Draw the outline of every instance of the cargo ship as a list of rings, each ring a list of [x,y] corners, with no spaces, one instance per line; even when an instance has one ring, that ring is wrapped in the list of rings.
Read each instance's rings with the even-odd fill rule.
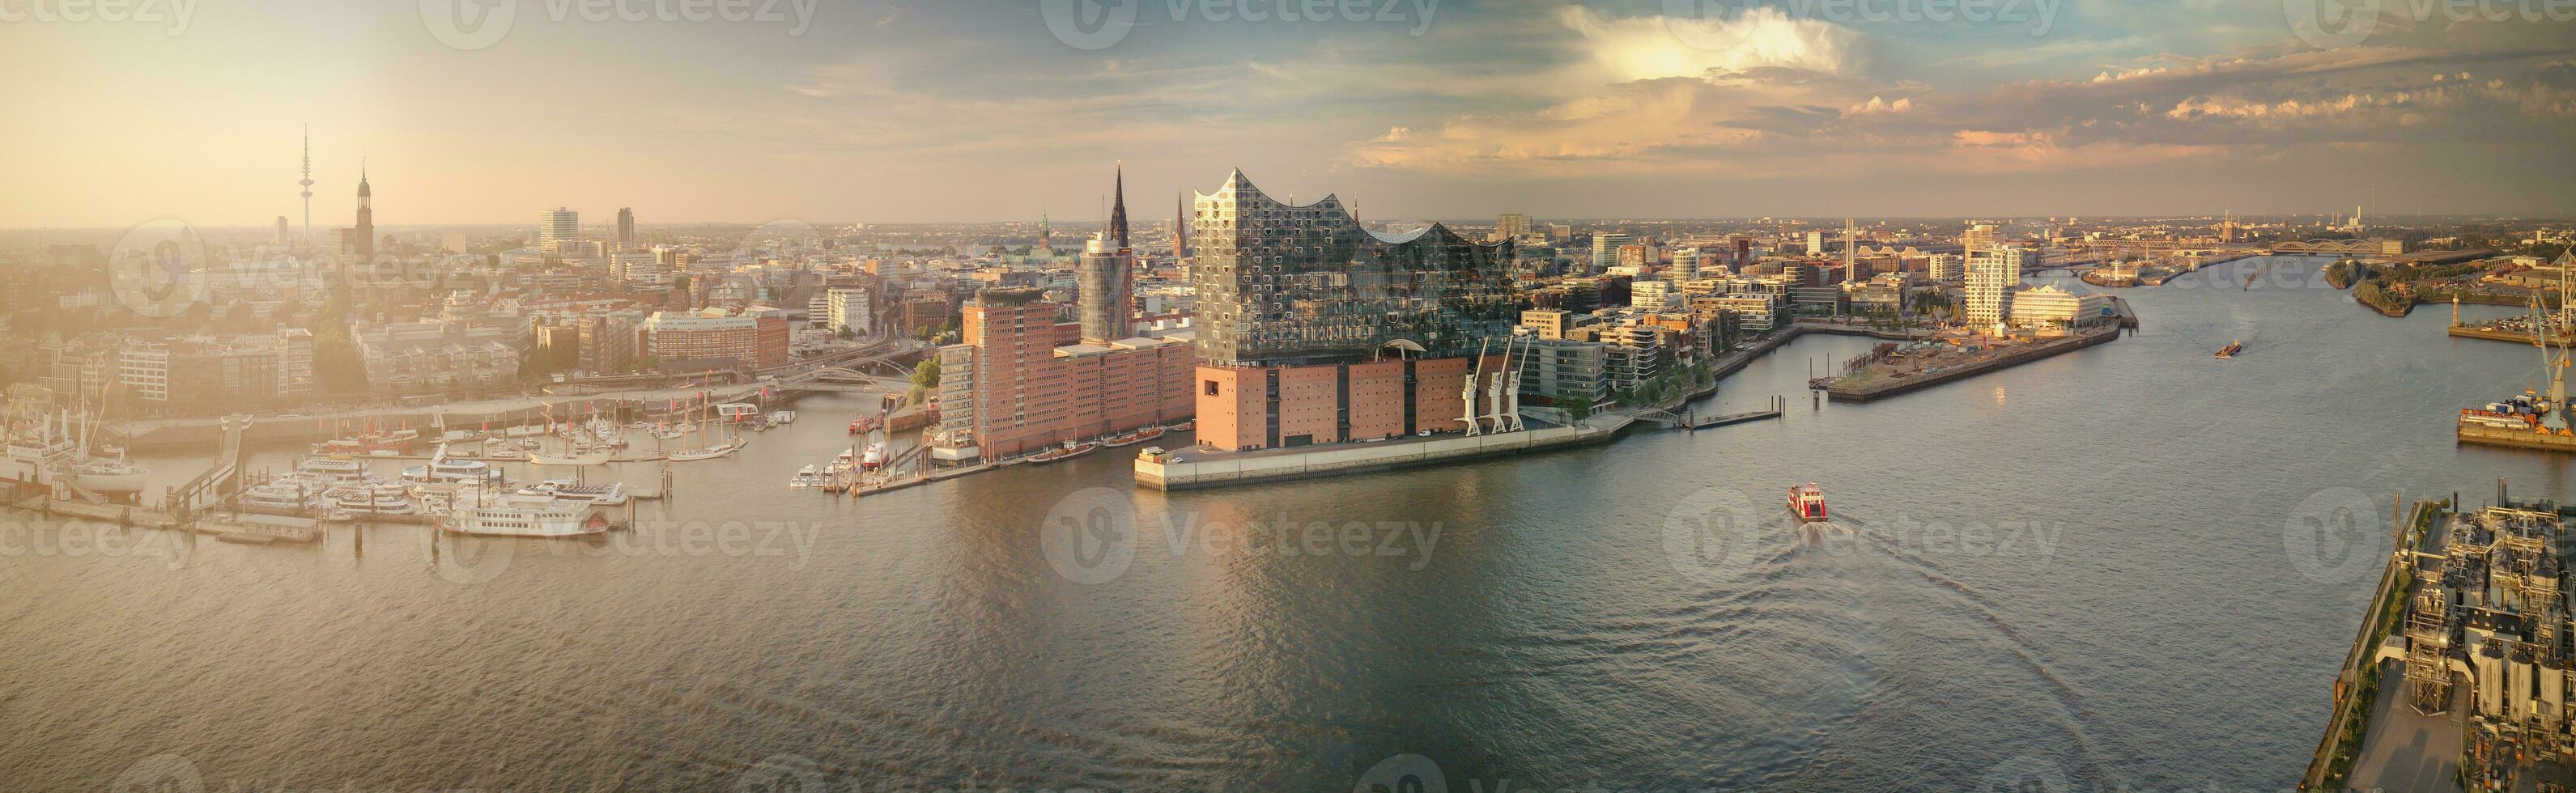
[[[1789,488],[1786,502],[1788,511],[1800,524],[1828,521],[1827,509],[1820,485],[1812,483]]]

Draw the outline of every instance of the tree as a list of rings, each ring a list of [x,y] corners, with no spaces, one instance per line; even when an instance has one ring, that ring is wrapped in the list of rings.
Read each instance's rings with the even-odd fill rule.
[[[844,341],[856,340],[857,335],[851,328],[844,326],[839,329],[836,334],[837,338]]]
[[[940,369],[935,359],[925,358],[918,362],[911,376],[911,382],[917,387],[925,390],[937,387],[940,380]]]
[[[345,327],[323,327],[314,332],[314,367],[317,388],[324,393],[337,395],[364,392],[369,386],[362,362]]]

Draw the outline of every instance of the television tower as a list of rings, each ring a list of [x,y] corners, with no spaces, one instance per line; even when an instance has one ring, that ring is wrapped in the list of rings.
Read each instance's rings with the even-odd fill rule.
[[[310,200],[313,195],[310,189],[314,183],[310,176],[309,131],[309,125],[306,125],[303,135],[303,147],[302,178],[298,183],[302,188],[301,196],[303,200],[303,238],[300,247],[309,248],[311,244],[310,231]]]

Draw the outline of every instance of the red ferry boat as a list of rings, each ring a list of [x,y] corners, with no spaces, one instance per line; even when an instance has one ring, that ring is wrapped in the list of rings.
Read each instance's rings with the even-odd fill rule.
[[[1787,509],[1800,523],[1821,522],[1828,520],[1825,501],[1820,485],[1813,483],[1789,488],[1787,498]]]

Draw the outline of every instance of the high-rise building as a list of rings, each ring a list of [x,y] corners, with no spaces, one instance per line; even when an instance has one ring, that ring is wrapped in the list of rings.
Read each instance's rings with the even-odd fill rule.
[[[1971,329],[1981,333],[1992,332],[1998,329],[2010,315],[2010,301],[2013,289],[2019,285],[2023,258],[2022,249],[2007,247],[1989,247],[1967,255],[1964,290],[1966,320]]]
[[[1605,272],[1618,264],[1618,255],[1621,248],[1634,244],[1634,239],[1631,235],[1618,233],[1597,232],[1592,236],[1593,243],[1591,272],[1596,273]]]
[[[1962,236],[1963,255],[1972,255],[1976,252],[1994,245],[1996,227],[1988,224],[1974,224],[1969,226]]]
[[[1216,192],[1195,197],[1193,278],[1200,316],[1197,415],[1199,441],[1223,449],[1264,448],[1396,437],[1421,431],[1463,429],[1470,358],[1492,349],[1492,373],[1521,307],[1512,287],[1512,245],[1469,242],[1439,223],[1392,236],[1363,228],[1332,195],[1308,205],[1290,205],[1267,197],[1236,170]]]
[[[1496,241],[1520,240],[1531,236],[1533,228],[1530,215],[1515,213],[1505,213],[1498,217],[1497,228],[1493,238]]]
[[[1811,256],[1821,256],[1825,250],[1821,230],[1808,230],[1805,246],[1807,254]]]
[[[537,229],[537,243],[541,251],[553,252],[562,245],[579,240],[579,228],[578,213],[563,207],[542,212]]]
[[[1700,264],[1703,254],[1698,247],[1683,247],[1675,250],[1673,254],[1673,263],[1670,275],[1676,281],[1690,280],[1699,277]]]
[[[289,219],[285,216],[277,216],[275,223],[275,227],[272,240],[272,245],[282,247],[289,245],[291,241]]]
[[[1963,256],[1950,254],[1929,254],[1927,258],[1927,276],[1930,280],[1941,283],[1961,283],[1964,277]]]
[[[635,223],[632,208],[620,208],[618,212],[616,221],[615,242],[615,249],[621,251],[634,249],[635,244]]]
[[[1133,255],[1131,250],[1118,246],[1111,234],[1104,233],[1087,242],[1076,269],[1079,308],[1080,338],[1086,343],[1098,344],[1134,336],[1132,288]]]

